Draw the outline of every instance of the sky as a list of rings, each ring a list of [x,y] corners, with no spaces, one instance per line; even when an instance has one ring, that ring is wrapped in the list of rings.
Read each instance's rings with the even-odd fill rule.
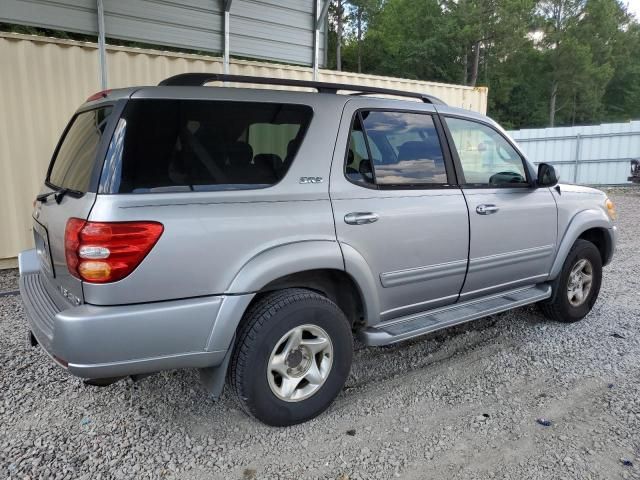
[[[638,20],[640,20],[640,0],[624,0],[628,7],[629,11],[629,12],[633,13]]]

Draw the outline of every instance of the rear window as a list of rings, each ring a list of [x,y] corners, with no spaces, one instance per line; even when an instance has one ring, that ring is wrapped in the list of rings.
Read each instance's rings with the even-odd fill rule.
[[[48,182],[56,187],[68,189],[85,193],[88,189],[97,151],[108,120],[112,112],[112,106],[107,106],[78,114],[72,121],[59,148],[49,175]]]
[[[312,109],[307,106],[267,103],[233,102],[191,100],[133,100],[128,103],[116,131],[123,133],[115,135],[110,150],[119,157],[115,162],[108,158],[105,190],[114,193],[141,193],[171,191],[204,191],[267,187],[276,183],[284,177],[302,141],[312,115]],[[118,149],[119,138],[124,138],[124,143]]]

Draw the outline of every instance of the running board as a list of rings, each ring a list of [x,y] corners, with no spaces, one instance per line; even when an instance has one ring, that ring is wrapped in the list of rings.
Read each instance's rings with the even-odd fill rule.
[[[415,314],[381,323],[375,326],[364,329],[359,333],[359,338],[365,345],[374,346],[387,345],[436,331],[442,329],[540,301],[549,298],[552,293],[551,286],[546,283],[533,286],[511,290],[488,296],[454,304],[422,313]]]

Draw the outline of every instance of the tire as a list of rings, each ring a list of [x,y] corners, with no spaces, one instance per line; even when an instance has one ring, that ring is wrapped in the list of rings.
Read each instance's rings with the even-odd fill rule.
[[[266,424],[274,426],[288,426],[304,422],[317,416],[327,409],[342,389],[350,371],[353,353],[353,341],[350,324],[338,306],[324,296],[306,289],[290,288],[268,294],[254,304],[245,315],[231,359],[228,382],[244,411]],[[294,390],[289,386],[296,384]]]
[[[539,303],[542,313],[548,318],[555,321],[569,323],[576,322],[584,318],[591,310],[598,296],[602,279],[602,260],[598,249],[593,243],[579,238],[574,244],[566,258],[561,271],[557,278],[552,282],[552,298]],[[573,269],[579,267],[579,263],[586,260],[590,268],[592,280],[588,291],[579,302],[577,295],[570,300],[569,288]],[[577,287],[573,292],[580,291]]]

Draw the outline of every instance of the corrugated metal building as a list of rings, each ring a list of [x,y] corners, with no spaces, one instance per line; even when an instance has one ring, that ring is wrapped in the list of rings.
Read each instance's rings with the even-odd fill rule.
[[[0,260],[15,257],[20,250],[30,248],[32,242],[31,219],[32,202],[41,185],[54,147],[64,127],[75,110],[91,94],[100,90],[98,66],[97,44],[6,33],[0,33],[0,89],[3,93],[3,101],[0,110],[0,222],[2,229],[0,236]],[[140,85],[154,85],[166,77],[183,72],[223,72],[222,58],[120,47],[108,47],[106,51],[109,83],[112,88]],[[374,86],[433,94],[452,105],[484,113],[486,109],[487,93],[486,89],[358,74],[320,70],[318,76],[323,81]],[[230,64],[230,73],[237,74],[311,80],[313,75],[312,68],[233,60]]]
[[[624,123],[616,123],[588,126],[547,128],[541,129],[526,129],[508,132],[516,140],[530,160],[536,163],[546,162],[554,165],[561,178],[561,182],[596,185],[626,184],[629,173],[631,159],[640,158],[640,120]]]
[[[225,6],[230,10],[229,23],[229,49],[231,55],[271,60],[302,65],[311,65],[313,61],[315,18],[319,3],[315,0],[204,0],[106,0],[102,1],[90,0],[2,0],[0,11],[0,21],[29,25],[94,35],[98,35],[98,9],[103,3],[104,15],[104,28],[106,37],[153,44],[170,46],[220,54],[224,51],[225,26],[224,21]],[[326,21],[319,32],[319,65],[324,66],[324,54]]]

